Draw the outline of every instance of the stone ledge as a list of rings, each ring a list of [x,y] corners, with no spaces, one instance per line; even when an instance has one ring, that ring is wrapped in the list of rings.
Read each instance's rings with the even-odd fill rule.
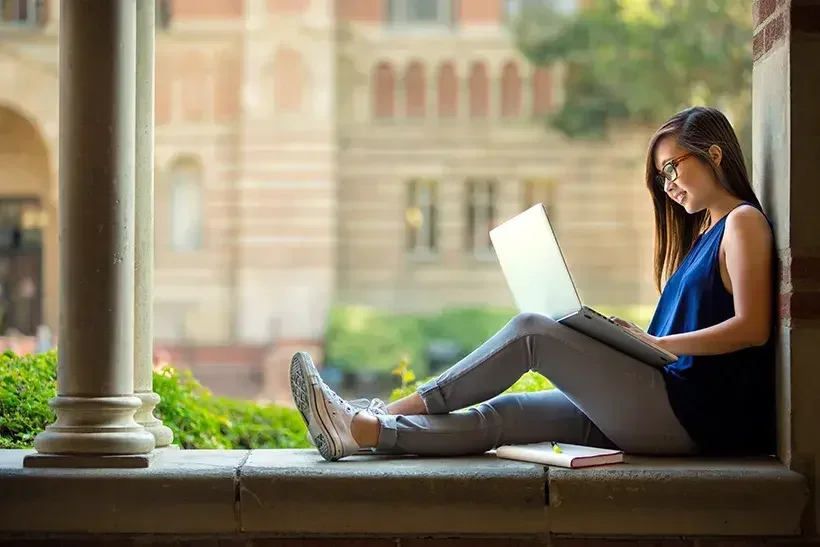
[[[800,521],[810,495],[807,480],[801,475],[788,469],[774,459],[740,460],[723,460],[644,458],[630,457],[629,464],[584,470],[549,469],[549,532],[572,534],[581,530],[590,535],[715,536],[792,536],[800,534]]]
[[[503,460],[490,456],[453,459],[422,459],[411,457],[392,458],[369,456],[356,457],[336,463],[325,463],[315,451],[254,451],[243,468],[240,489],[243,530],[251,532],[271,532],[283,534],[424,534],[441,535],[486,534],[535,536],[546,533],[546,472],[543,466]]]
[[[149,469],[23,469],[23,457],[31,451],[0,450],[0,533],[115,534],[225,534],[242,537],[515,537],[541,540],[551,535],[650,536],[750,536],[767,537],[800,535],[800,519],[808,498],[807,480],[773,460],[734,462],[697,460],[631,459],[629,464],[586,470],[546,469],[539,465],[500,460],[491,454],[473,458],[434,459],[375,457],[358,457],[332,464],[325,463],[314,450],[192,451],[166,451]]]

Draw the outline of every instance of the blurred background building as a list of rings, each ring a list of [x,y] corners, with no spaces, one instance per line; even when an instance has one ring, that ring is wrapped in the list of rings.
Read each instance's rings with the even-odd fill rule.
[[[590,305],[616,307],[652,306],[656,297],[651,281],[652,214],[642,174],[649,130],[624,131],[605,141],[575,142],[549,128],[543,119],[564,101],[563,65],[535,68],[520,54],[508,24],[529,0],[157,0],[156,86],[155,269],[156,348],[161,358],[192,368],[203,383],[226,395],[288,400],[285,368],[294,349],[311,349],[321,359],[331,307],[363,306],[397,315],[436,313],[446,308],[513,306],[489,242],[488,230],[536,202],[546,204],[582,294]],[[0,329],[32,336],[44,325],[56,330],[58,314],[58,0],[0,0]],[[559,11],[583,9],[575,0],[556,0]]]

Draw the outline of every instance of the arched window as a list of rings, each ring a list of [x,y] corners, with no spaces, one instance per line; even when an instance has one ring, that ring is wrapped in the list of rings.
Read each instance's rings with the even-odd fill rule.
[[[375,118],[392,118],[395,113],[395,74],[391,65],[385,62],[381,62],[373,70],[371,78],[371,85],[373,105],[373,114]]]
[[[438,70],[437,93],[438,116],[441,118],[455,118],[458,114],[458,94],[459,84],[455,66],[450,62],[446,62],[441,65]]]
[[[511,61],[506,63],[502,71],[501,84],[501,102],[500,106],[501,116],[505,118],[514,118],[521,116],[522,90],[521,79],[519,75],[517,65]]]
[[[532,78],[532,102],[533,112],[536,116],[546,114],[551,111],[553,98],[552,95],[550,72],[544,68],[539,68],[534,71]]]
[[[170,171],[170,241],[172,250],[181,252],[201,250],[203,244],[203,227],[202,168],[198,161],[192,158],[184,158],[176,161]]]
[[[414,61],[408,65],[405,74],[404,81],[405,103],[405,112],[407,117],[424,117],[426,110],[426,85],[424,69],[423,65],[419,61]]]
[[[472,65],[469,76],[470,114],[470,118],[484,118],[488,117],[489,111],[489,87],[487,69],[484,63],[477,62]]]

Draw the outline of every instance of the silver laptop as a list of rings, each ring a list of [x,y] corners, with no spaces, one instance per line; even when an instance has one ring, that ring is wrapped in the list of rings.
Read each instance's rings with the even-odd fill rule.
[[[490,237],[502,270],[519,311],[541,314],[581,332],[644,363],[657,367],[662,367],[677,360],[677,356],[643,340],[628,330],[587,306],[583,305],[543,205],[539,203],[490,231]]]

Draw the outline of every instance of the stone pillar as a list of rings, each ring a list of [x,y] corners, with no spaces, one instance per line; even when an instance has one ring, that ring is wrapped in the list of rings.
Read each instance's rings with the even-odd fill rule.
[[[154,91],[155,72],[154,68],[155,50],[155,0],[138,0],[136,10],[136,155],[135,178],[135,232],[134,371],[134,394],[142,400],[142,406],[136,414],[136,421],[153,434],[157,448],[168,446],[173,440],[173,432],[152,414],[160,398],[153,390],[153,331],[154,217]]]
[[[134,217],[136,0],[73,0],[61,3],[59,75],[60,120],[59,159],[60,303],[58,396],[50,402],[57,420],[33,441],[38,454],[25,459],[25,466],[143,466],[155,444],[154,437],[133,419],[142,402],[134,394]],[[125,456],[120,458],[102,458],[98,455]]]
[[[820,72],[817,68],[820,57],[820,7],[815,0],[762,0],[754,2],[753,145],[753,178],[757,192],[774,221],[781,268],[780,307],[780,351],[778,367],[779,456],[786,465],[808,477],[813,491],[812,505],[806,513],[803,529],[806,535],[817,535],[820,521],[820,499],[816,479],[820,474],[820,438],[816,424],[820,415],[820,369],[817,365],[817,341],[820,337],[820,217],[817,213],[820,195],[816,172],[816,160],[820,137]]]

